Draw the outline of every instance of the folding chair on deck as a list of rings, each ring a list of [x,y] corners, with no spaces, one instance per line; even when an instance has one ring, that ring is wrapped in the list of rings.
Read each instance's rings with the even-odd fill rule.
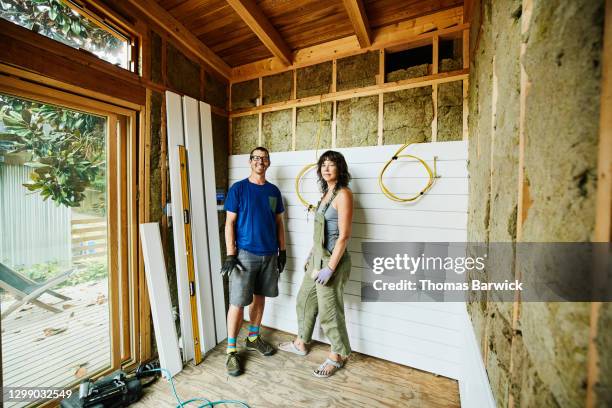
[[[75,270],[73,269],[59,275],[50,279],[45,282],[36,282],[24,276],[5,265],[0,262],[0,287],[10,293],[16,300],[7,309],[2,311],[0,319],[3,319],[11,313],[23,305],[29,302],[50,311],[57,313],[62,311],[37,299],[43,294],[46,293],[56,297],[62,300],[68,300],[72,299],[50,289],[68,279]]]

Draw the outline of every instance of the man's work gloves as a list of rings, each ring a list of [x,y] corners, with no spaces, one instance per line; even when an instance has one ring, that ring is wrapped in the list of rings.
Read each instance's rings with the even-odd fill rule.
[[[221,270],[221,274],[224,276],[229,276],[233,272],[234,268],[236,268],[242,271],[244,268],[240,263],[236,255],[227,255],[227,256]]]
[[[221,274],[224,276],[229,276],[233,272],[234,268],[236,268],[241,271],[244,271],[244,267],[240,263],[236,255],[227,255],[227,256],[221,270]],[[287,258],[286,254],[286,250],[280,250],[277,259],[277,265],[279,273],[283,272],[285,267]]]
[[[286,250],[280,250],[278,255],[277,260],[279,274],[283,272],[285,267],[287,258],[286,254]]]
[[[326,267],[320,270],[317,275],[315,282],[325,286],[332,276],[334,272],[329,266],[326,266]]]

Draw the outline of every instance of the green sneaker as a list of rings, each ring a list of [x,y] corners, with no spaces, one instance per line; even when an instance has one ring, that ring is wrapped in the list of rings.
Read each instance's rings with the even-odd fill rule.
[[[248,337],[245,339],[246,345],[246,350],[257,351],[264,356],[269,356],[274,354],[276,350],[274,349],[272,345],[262,339],[259,335],[254,341],[250,341]]]
[[[227,374],[233,376],[237,376],[241,374],[242,372],[240,364],[240,360],[236,351],[231,353],[227,354],[226,364]]]

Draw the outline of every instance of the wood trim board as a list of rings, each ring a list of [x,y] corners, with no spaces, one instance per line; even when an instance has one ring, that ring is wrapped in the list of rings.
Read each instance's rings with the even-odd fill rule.
[[[221,251],[216,199],[216,180],[215,176],[213,142],[211,108],[209,104],[200,101],[200,118],[202,149],[206,209],[208,232],[209,253],[215,322],[218,343],[227,338],[227,331],[225,309],[224,289],[222,278],[219,272],[221,269]]]
[[[161,367],[166,368],[172,377],[182,370],[182,363],[178,345],[177,335],[174,329],[174,322],[172,316],[172,306],[168,284],[158,223],[146,223],[140,225],[140,232],[149,297],[151,301],[151,311],[160,363]]]
[[[187,149],[189,168],[189,178],[191,205],[190,218],[192,229],[192,239],[196,279],[195,280],[199,321],[199,329],[201,344],[201,352],[205,353],[212,349],[217,344],[213,310],[213,296],[210,277],[211,273],[208,258],[209,250],[205,206],[204,183],[202,168],[202,162],[200,136],[200,121],[198,101],[189,97],[183,97],[183,108],[185,135],[185,145]]]

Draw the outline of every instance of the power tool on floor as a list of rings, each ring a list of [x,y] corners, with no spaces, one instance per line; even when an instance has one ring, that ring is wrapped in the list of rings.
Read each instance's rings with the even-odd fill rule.
[[[62,401],[60,406],[63,408],[120,408],[125,407],[137,401],[141,398],[143,388],[154,382],[159,376],[159,364],[156,360],[149,363],[140,365],[134,374],[128,376],[123,370],[118,370],[107,376],[101,378],[94,382],[89,379],[83,381],[80,385],[78,394],[74,392],[71,397]],[[149,377],[154,377],[144,384],[140,380]]]

